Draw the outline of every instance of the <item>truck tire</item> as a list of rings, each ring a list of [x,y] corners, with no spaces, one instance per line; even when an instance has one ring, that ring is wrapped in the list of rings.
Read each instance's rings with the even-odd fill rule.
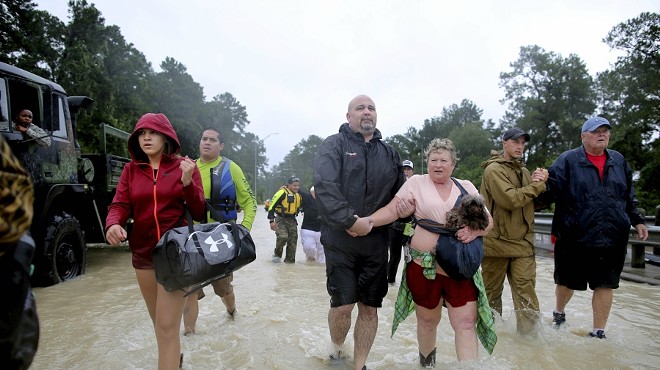
[[[79,221],[71,215],[64,212],[54,216],[52,221],[46,230],[46,236],[44,242],[44,249],[43,260],[38,263],[35,271],[36,283],[41,286],[48,286],[72,279],[84,273],[86,267],[87,255],[87,249],[82,230]]]

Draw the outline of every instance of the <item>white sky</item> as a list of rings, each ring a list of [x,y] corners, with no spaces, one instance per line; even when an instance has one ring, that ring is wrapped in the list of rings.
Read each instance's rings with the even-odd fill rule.
[[[506,108],[499,103],[505,92],[499,88],[499,73],[510,71],[509,64],[517,59],[520,47],[533,44],[566,57],[571,53],[577,54],[586,64],[592,75],[609,68],[619,55],[601,41],[614,26],[646,11],[659,12],[658,0],[548,0],[544,1],[372,0],[242,0],[89,0],[102,13],[107,25],[118,25],[124,37],[146,56],[156,71],[165,57],[172,57],[186,66],[189,74],[203,86],[206,100],[228,91],[247,109],[250,124],[246,129],[262,138],[277,133],[265,141],[270,166],[278,164],[296,143],[312,134],[325,137],[336,132],[345,117],[348,102],[356,95],[367,94],[375,101],[378,113],[378,127],[385,137],[404,133],[409,126],[421,127],[424,120],[441,114],[443,108],[468,98],[484,111],[483,118],[499,122]],[[37,2],[39,9],[46,10],[68,23],[67,0],[44,0]]]

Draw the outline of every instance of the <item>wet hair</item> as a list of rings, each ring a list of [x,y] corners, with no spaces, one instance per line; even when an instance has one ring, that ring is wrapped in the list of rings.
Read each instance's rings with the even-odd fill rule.
[[[455,146],[450,139],[446,138],[435,138],[430,142],[425,151],[425,155],[428,160],[429,155],[434,152],[438,152],[442,150],[449,152],[451,160],[452,160],[453,164],[457,163],[459,158],[458,158]]]
[[[219,141],[220,145],[224,143],[224,138],[220,130],[214,127],[207,127],[203,129],[202,133],[203,135],[203,132],[208,130],[213,131],[217,133],[217,137]]]

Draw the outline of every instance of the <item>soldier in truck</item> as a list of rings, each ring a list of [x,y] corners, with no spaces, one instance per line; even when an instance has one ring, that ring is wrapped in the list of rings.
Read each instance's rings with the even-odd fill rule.
[[[24,134],[27,138],[27,140],[33,140],[39,145],[43,147],[49,147],[51,144],[51,139],[45,131],[37,125],[33,123],[33,113],[28,109],[21,109],[17,115],[14,121],[14,128]]]

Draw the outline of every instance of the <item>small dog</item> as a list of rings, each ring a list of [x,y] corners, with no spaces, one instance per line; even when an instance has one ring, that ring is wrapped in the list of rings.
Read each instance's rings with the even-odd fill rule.
[[[486,210],[483,197],[477,194],[466,194],[463,197],[458,207],[452,209],[446,213],[446,228],[459,228],[466,226],[474,230],[484,230],[488,225],[488,213]]]

